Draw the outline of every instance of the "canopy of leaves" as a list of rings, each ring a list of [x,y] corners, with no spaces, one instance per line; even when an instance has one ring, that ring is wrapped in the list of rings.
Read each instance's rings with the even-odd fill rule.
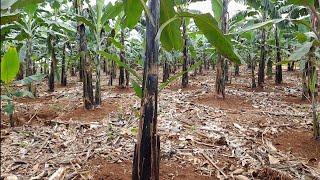
[[[41,3],[45,1],[43,0],[1,0],[1,8],[2,10],[7,9],[11,7],[11,10],[14,10],[23,8],[27,6],[27,5]]]
[[[143,5],[139,2],[137,2],[141,0],[124,0],[124,4],[125,4],[124,8],[125,12],[125,20],[126,26],[132,29],[133,28],[134,28],[140,19],[142,13],[143,7]],[[145,2],[146,2],[146,0],[142,0]]]
[[[160,39],[163,47],[168,51],[173,50],[171,49],[180,50],[182,47],[182,40],[180,28],[182,22],[177,19],[176,19],[165,27],[162,32],[161,34],[161,38]],[[161,25],[165,23],[169,20],[174,17],[176,13],[174,9],[174,5],[173,1],[161,0],[160,17],[160,23]]]
[[[213,13],[214,11],[214,16],[217,22],[220,22],[221,20],[222,13],[223,9],[223,5],[222,0],[211,0],[212,7]]]
[[[230,39],[222,33],[218,26],[218,25],[217,21],[213,18],[211,14],[207,13],[208,14],[194,14],[186,12],[182,13],[180,13],[179,16],[184,17],[190,17],[194,19],[195,23],[199,29],[205,36],[210,43],[212,45],[225,57],[234,62],[240,64],[241,62],[239,57],[235,52],[232,46]]]
[[[11,14],[1,14],[0,26],[1,25],[3,25],[11,23],[15,21],[16,21],[21,18],[21,14],[19,13],[13,13]]]
[[[292,60],[301,60],[301,58],[305,56],[310,50],[313,44],[313,42],[307,42],[305,43],[292,54],[289,59]]]

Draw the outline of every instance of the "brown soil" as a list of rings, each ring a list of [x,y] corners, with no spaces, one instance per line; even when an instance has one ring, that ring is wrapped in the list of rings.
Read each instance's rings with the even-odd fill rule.
[[[59,119],[67,121],[80,121],[85,122],[100,121],[113,114],[111,112],[119,112],[124,104],[127,109],[127,106],[132,99],[128,98],[117,97],[104,100],[102,106],[89,111],[83,108],[83,104],[79,103],[74,106],[70,106],[70,110],[65,110],[68,105],[65,100],[48,95],[47,96],[35,99],[23,98],[17,100],[17,102],[27,104],[27,108],[22,112],[17,112],[14,117],[18,126],[25,124],[33,117],[31,124],[41,124],[42,120],[50,120],[55,118],[59,115]],[[226,110],[227,113],[226,128],[234,128],[233,123],[255,127],[270,125],[265,116],[258,114],[252,114],[249,110],[253,110],[252,104],[244,98],[227,94],[225,99],[214,94],[210,93],[193,99],[194,103],[202,104]],[[302,130],[298,131],[297,130],[281,134],[272,141],[278,150],[291,153],[296,157],[300,157],[306,159],[311,166],[320,167],[320,141],[313,140],[311,131]],[[89,168],[90,173],[94,179],[108,179],[112,180],[131,179],[131,162],[111,163],[104,159],[97,158],[85,163]],[[216,179],[216,177],[203,176],[199,174],[195,167],[188,165],[181,165],[177,162],[170,160],[162,160],[160,168],[160,179],[168,180],[172,179],[185,180],[197,180]],[[237,84],[227,85],[229,89],[242,89],[249,92],[273,92],[278,89],[283,90],[281,87],[294,86],[294,84],[275,85],[273,79],[267,80],[264,88],[250,89],[250,83],[232,82]],[[176,91],[180,89],[183,91],[190,91],[201,90],[202,86],[193,82],[204,82],[208,78],[204,76],[197,76],[192,78],[192,80],[187,88],[181,88],[181,82],[176,82],[166,88],[172,91]],[[256,178],[263,179],[284,179],[285,175],[272,169],[264,168],[256,172]],[[117,94],[135,93],[132,88],[121,88],[117,86],[108,86],[104,85],[101,92],[111,92]],[[281,100],[289,103],[306,104],[310,103],[307,101],[301,101],[299,97],[289,96],[285,97],[281,96]],[[235,159],[226,159],[223,156],[215,158],[223,163],[217,165],[220,167],[225,167],[230,164],[235,165],[238,161]],[[220,139],[214,143],[219,146],[228,144],[225,139]],[[69,89],[77,85],[77,82],[64,87],[58,85],[55,87]],[[32,106],[37,104],[41,104],[40,110],[36,113]],[[8,117],[1,113],[1,119],[8,123]],[[212,143],[205,138],[200,141],[206,143]],[[197,147],[208,148],[204,144]],[[259,135],[258,133],[251,135]]]
[[[287,174],[283,173],[273,169],[269,168],[263,168],[258,170],[254,172],[253,171],[253,176],[255,179],[268,180],[292,180],[293,178]]]
[[[112,88],[112,92],[121,94],[126,93],[134,93],[134,92],[133,88],[128,87],[122,88],[119,86],[115,86],[117,87]]]
[[[266,125],[264,124],[268,124],[268,121],[266,120],[266,116],[259,114],[243,113],[239,114],[239,112],[235,111],[233,112],[231,111],[226,115],[228,120],[224,122],[228,123],[227,122],[231,123],[229,125],[233,126],[233,123],[237,123],[243,125],[245,124],[246,125],[254,127],[262,127]]]
[[[63,86],[59,83],[60,84],[55,84],[55,88],[60,89],[67,88],[65,89],[71,88],[76,86],[76,83],[74,82],[67,82],[67,86]]]
[[[251,109],[252,107],[251,102],[245,100],[244,98],[238,97],[231,95],[226,95],[225,99],[214,94],[206,94],[202,96],[195,99],[195,103],[198,103],[211,106],[216,108],[225,109],[241,110],[246,109]]]
[[[166,88],[172,91],[178,91],[180,89],[183,91],[191,91],[201,89],[201,87],[197,85],[193,84],[189,84],[186,88],[182,88],[181,84],[173,84],[168,87]]]
[[[226,84],[226,87],[232,87],[236,89],[244,89],[242,90],[247,89],[251,89],[250,85],[251,86],[252,85],[246,84],[239,84],[236,83],[232,84]]]
[[[241,90],[248,92],[273,92],[272,88],[268,85],[264,85],[264,87],[261,87],[257,86],[256,88],[252,88],[251,85],[251,84],[226,84],[226,87],[230,87],[234,89]],[[274,85],[269,85],[272,86]]]
[[[40,97],[34,98],[27,98],[27,97],[15,99],[15,102],[20,103],[31,104],[40,103],[44,103],[49,101],[53,98],[50,96],[45,96],[47,97],[43,97],[39,98]]]
[[[47,109],[46,109],[43,108],[36,112],[35,110],[34,110],[23,113],[21,112],[16,112],[13,116],[13,120],[15,124],[15,126],[22,126],[25,124],[38,124],[40,123],[34,120],[51,120],[57,117],[59,117],[58,116],[57,112],[54,111],[49,108]],[[9,117],[3,113],[1,113],[1,120],[7,124],[9,124]],[[2,128],[5,128],[7,126],[2,126]]]
[[[36,118],[37,117],[41,119],[47,120],[51,120],[57,117],[58,116],[57,112],[54,111],[50,109],[42,109],[36,114]]]
[[[280,84],[270,83],[270,85],[272,85],[276,87],[295,87],[295,84],[291,83],[284,83]]]
[[[123,87],[123,88],[119,86],[114,86],[104,85],[101,87],[101,91],[104,92],[112,91],[110,92],[118,94],[134,93],[134,92],[133,88],[129,87]]]
[[[108,102],[104,102],[101,106],[96,108],[92,110],[87,110],[82,106],[72,111],[71,111],[64,115],[59,118],[66,121],[68,121],[73,120],[85,122],[89,122],[100,121],[108,116],[111,112],[116,111],[117,111],[117,106],[115,102],[110,101]]]
[[[281,99],[284,101],[288,103],[301,104],[299,105],[306,104],[310,104],[312,103],[307,100],[302,100],[302,99],[301,97],[291,96],[285,96]]]
[[[251,75],[245,74],[237,77],[235,78],[243,78],[250,81],[246,81],[249,83],[245,83],[241,84],[233,82],[230,84],[226,84],[226,87],[232,87],[236,89],[240,89],[249,92],[274,92],[276,88],[277,89],[284,87],[295,87],[295,84],[291,83],[285,83],[285,82],[281,84],[275,84],[274,79],[275,78],[270,78],[266,77],[265,82],[266,83],[262,86],[264,87],[259,87],[257,83],[258,83],[256,78],[256,83],[257,87],[255,88],[251,88]]]
[[[101,159],[93,159],[89,161],[90,166],[92,169],[92,173],[93,179],[98,180],[131,180],[132,166],[131,162],[115,163],[109,163],[105,161],[107,160]],[[215,177],[211,177],[205,176],[199,174],[195,171],[194,167],[187,165],[181,165],[175,162],[162,161],[160,165],[160,179],[163,180],[209,180],[216,179]]]
[[[311,131],[301,130],[293,130],[295,131],[285,132],[281,134],[276,138],[275,137],[274,142],[273,142],[277,149],[281,150],[282,151],[289,152],[296,156],[303,158],[304,158],[312,165],[317,165],[320,161],[320,141],[314,139]]]
[[[28,114],[25,114],[17,112],[13,116],[14,125],[17,126],[21,126],[27,122],[30,118]],[[10,124],[9,120],[9,116],[1,112],[1,128],[8,128]]]

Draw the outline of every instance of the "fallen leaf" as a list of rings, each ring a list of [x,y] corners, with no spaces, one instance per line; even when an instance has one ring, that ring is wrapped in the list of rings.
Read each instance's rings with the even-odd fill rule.
[[[55,173],[50,176],[49,180],[60,180],[64,178],[64,173],[66,169],[64,167],[60,167]]]
[[[268,155],[270,165],[271,164],[272,165],[279,164],[280,162],[280,160],[276,158],[271,155]]]
[[[40,164],[38,163],[32,167],[32,170],[35,172],[37,172],[39,168]]]
[[[249,180],[249,178],[243,175],[238,175],[234,177],[236,178],[234,179],[239,180]]]
[[[245,129],[243,127],[236,123],[233,123],[234,126],[241,131],[244,131]]]
[[[3,179],[5,180],[18,180],[18,177],[15,175],[8,175],[8,176]]]
[[[271,143],[273,142],[267,141],[266,140],[266,144],[272,152],[277,152],[277,148]]]
[[[239,174],[243,173],[244,171],[244,169],[240,168],[238,169],[234,170],[236,171],[231,172],[236,175]]]
[[[195,138],[191,135],[188,135],[184,138],[187,140],[193,140]]]

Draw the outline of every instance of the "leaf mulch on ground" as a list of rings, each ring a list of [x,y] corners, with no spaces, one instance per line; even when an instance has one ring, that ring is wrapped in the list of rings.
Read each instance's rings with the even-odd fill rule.
[[[229,85],[226,91],[227,98],[223,100],[214,93],[214,77],[212,73],[206,71],[207,75],[192,77],[189,90],[180,90],[178,82],[160,93],[159,106],[159,124],[158,128],[161,139],[161,179],[319,179],[320,175],[320,143],[312,139],[312,123],[310,103],[298,101],[301,93],[295,76],[287,72],[284,80],[287,84],[276,87],[269,79],[264,90],[250,90],[250,79],[241,76],[231,80],[233,84],[241,84],[241,86]],[[92,111],[86,111],[82,109],[81,84],[72,79],[73,84],[66,88],[60,87],[52,94],[46,93],[43,89],[39,89],[40,95],[39,100],[19,100],[16,105],[18,113],[16,119],[21,122],[19,126],[14,128],[8,128],[7,117],[3,116],[1,135],[1,177],[10,179],[131,179],[131,164],[139,116],[140,100],[134,96],[134,92],[130,89],[124,90],[114,87],[103,86],[103,105]]]

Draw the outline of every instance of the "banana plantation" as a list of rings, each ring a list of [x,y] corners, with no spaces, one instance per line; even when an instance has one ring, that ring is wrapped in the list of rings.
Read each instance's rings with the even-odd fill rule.
[[[260,179],[265,180],[320,179],[320,71],[320,0],[314,0],[95,0],[1,0],[1,122],[1,179],[8,180],[40,179],[59,180],[85,179],[128,180],[191,180],[228,179],[243,180]]]

